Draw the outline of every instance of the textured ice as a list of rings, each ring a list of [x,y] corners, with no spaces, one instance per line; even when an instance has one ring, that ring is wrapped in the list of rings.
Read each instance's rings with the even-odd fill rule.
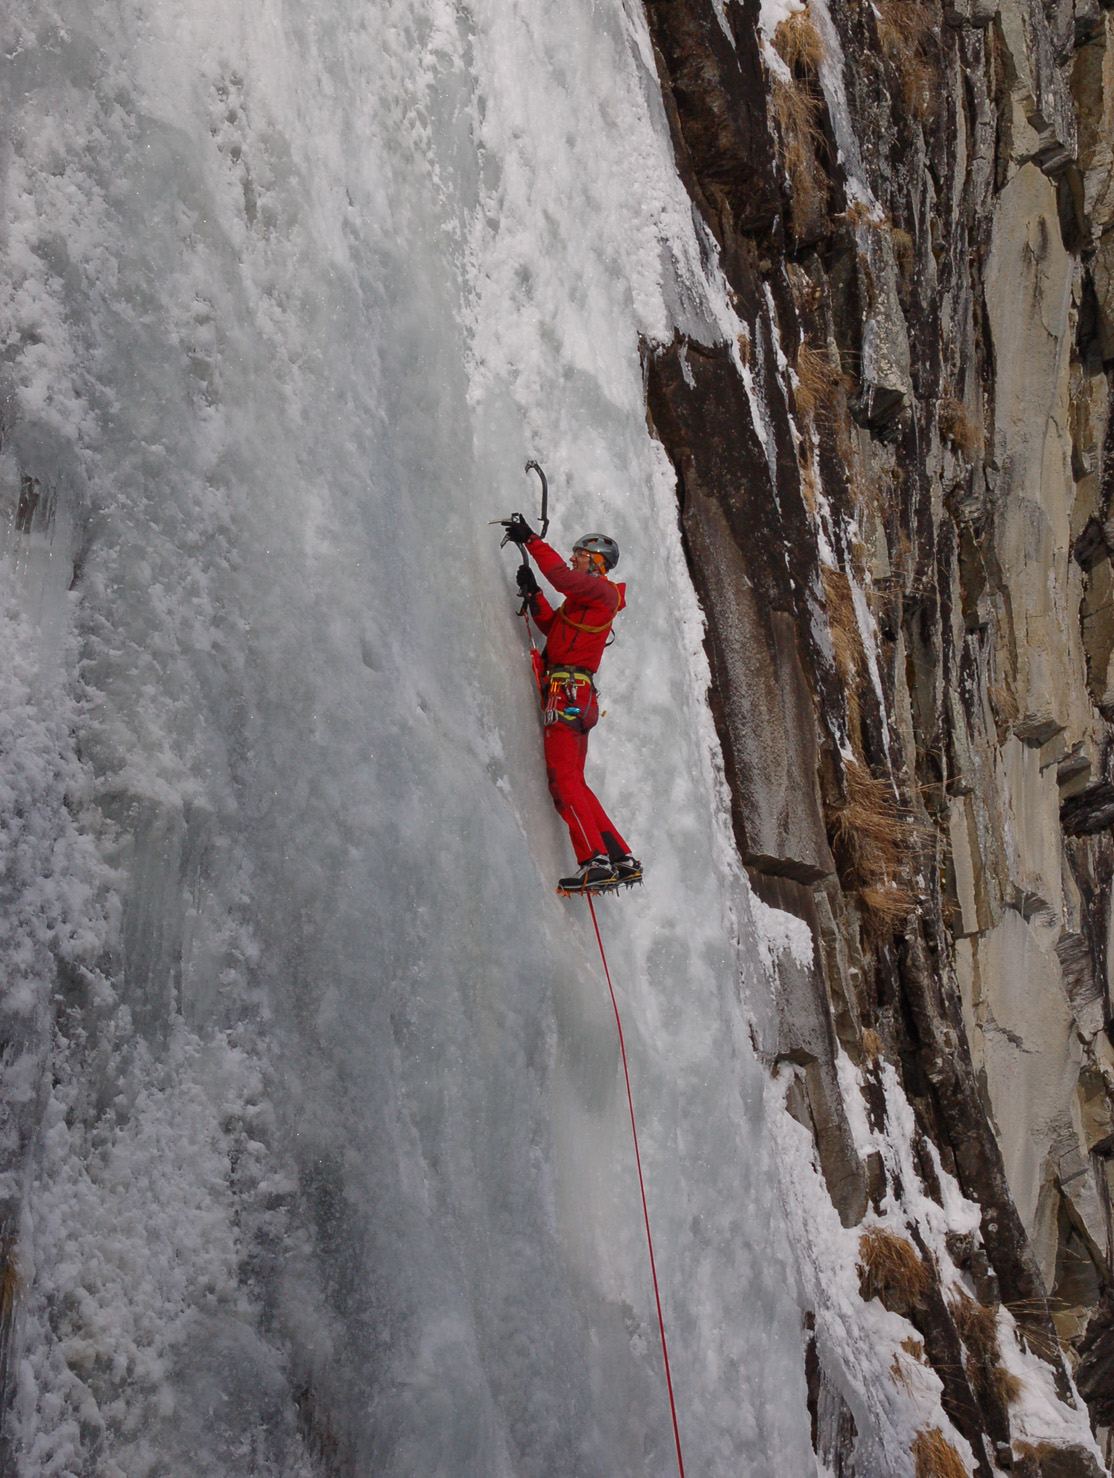
[[[739,331],[675,170],[642,15],[637,6],[478,3],[84,5],[12,0],[2,50],[8,230],[2,248],[6,636],[2,783],[26,834],[5,839],[5,1012],[26,1018],[26,1062],[5,1081],[9,1104],[28,1100],[3,1169],[21,1220],[20,1366],[10,1433],[20,1474],[311,1474],[336,1461],[379,1475],[667,1474],[675,1461],[614,1030],[586,915],[551,892],[570,858],[547,794],[511,571],[487,522],[536,496],[522,463],[535,454],[550,473],[556,542],[601,525],[619,538],[631,602],[603,671],[605,719],[593,741],[593,775],[647,862],[646,889],[599,910],[625,1022],[686,1459],[695,1474],[811,1472],[800,1321],[749,1021],[765,979],[726,819],[698,610],[680,549],[672,472],[645,430],[639,339]]]

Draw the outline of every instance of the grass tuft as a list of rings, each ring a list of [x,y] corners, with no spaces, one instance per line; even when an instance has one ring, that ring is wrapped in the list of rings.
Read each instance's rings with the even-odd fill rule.
[[[827,211],[829,195],[829,180],[819,160],[824,141],[820,125],[823,101],[814,83],[808,80],[774,78],[771,92],[773,112],[778,126],[779,154],[790,185],[790,222],[794,236],[801,240],[811,229],[818,229]]]
[[[919,0],[877,0],[876,19],[879,43],[883,52],[894,67],[905,108],[922,122],[930,121],[937,109],[939,81],[937,71],[930,58],[937,45],[935,15],[932,7]]]
[[[993,1377],[996,1394],[1003,1405],[1008,1407],[1019,1401],[1024,1388],[1023,1381],[1013,1372],[1009,1370],[1003,1365],[999,1364],[994,1368]]]
[[[1044,1320],[1049,1317],[1049,1300],[1031,1299],[1005,1301],[1004,1306],[1014,1317],[1022,1343],[1039,1358],[1054,1364],[1063,1359],[1063,1345],[1056,1332],[1045,1327]]]
[[[865,930],[877,942],[899,931],[916,907],[917,897],[910,885],[911,865],[928,834],[901,805],[889,779],[873,777],[863,762],[850,758],[843,766],[843,803],[828,808],[828,833],[843,888],[859,892]],[[822,565],[821,573],[835,666],[843,686],[849,729],[853,745],[861,724],[859,693],[867,663],[850,580],[842,571]]]
[[[896,1353],[889,1369],[895,1382],[911,1395],[915,1388],[909,1372],[908,1365]],[[910,1361],[923,1365],[928,1365],[923,1343],[915,1338],[909,1337],[901,1342],[900,1348]]]
[[[915,1462],[915,1478],[970,1478],[969,1469],[954,1446],[946,1439],[940,1429],[935,1427],[923,1429],[915,1435],[912,1445],[912,1452]]]
[[[849,578],[844,572],[827,565],[822,565],[821,576],[836,668],[845,686],[857,688],[860,667],[865,658],[863,644]]]
[[[826,347],[821,347],[806,339],[799,344],[795,364],[796,383],[794,393],[798,411],[808,420],[829,419],[837,392],[846,386],[846,381],[840,368],[833,364],[831,355]]]
[[[914,910],[917,900],[911,889],[899,882],[890,881],[885,883],[866,885],[860,891],[859,896],[866,913],[868,932],[876,939],[890,938],[901,929]]]
[[[891,233],[895,262],[899,273],[904,283],[911,285],[916,265],[915,244],[910,233],[897,226],[891,226]]]
[[[972,420],[964,403],[952,397],[942,397],[937,403],[937,423],[942,435],[956,451],[970,457],[981,451],[984,440],[982,431]]]
[[[804,71],[817,72],[824,53],[823,40],[807,5],[779,23],[774,32],[773,43],[775,49],[792,72]]]
[[[1000,1354],[997,1326],[997,1310],[979,1302],[963,1290],[959,1290],[949,1304],[949,1311],[956,1329],[969,1352],[979,1360],[999,1360]]]
[[[883,1055],[883,1042],[877,1031],[872,1028],[865,1028],[862,1034],[861,1044],[864,1057],[871,1063],[875,1062]]]
[[[989,1395],[1007,1407],[1018,1399],[1023,1388],[1022,1381],[1002,1364],[996,1306],[983,1305],[961,1288],[949,1302],[949,1313],[967,1352],[967,1377],[972,1386],[984,1399]]]
[[[917,837],[914,823],[900,812],[892,786],[888,780],[873,777],[862,764],[850,760],[845,766],[844,777],[847,800],[833,818],[833,840],[839,852],[861,886],[893,880],[901,874],[907,861],[910,845]]]
[[[858,1268],[862,1295],[865,1301],[878,1296],[887,1308],[907,1308],[917,1303],[928,1289],[932,1276],[929,1268],[910,1241],[887,1228],[875,1226],[867,1229],[860,1238]]]

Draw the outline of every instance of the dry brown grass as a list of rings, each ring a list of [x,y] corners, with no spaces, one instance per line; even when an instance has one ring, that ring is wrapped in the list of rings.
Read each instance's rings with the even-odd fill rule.
[[[900,876],[908,857],[910,846],[915,839],[915,829],[911,821],[901,813],[890,781],[872,777],[863,765],[853,761],[845,766],[844,777],[846,800],[833,817],[834,842],[862,884],[876,883]]]
[[[846,688],[856,687],[865,655],[849,577],[842,571],[825,565],[820,568],[836,668]]]
[[[833,361],[829,350],[806,339],[801,341],[797,351],[795,366],[796,380],[794,391],[796,404],[800,413],[809,420],[830,419],[833,405],[839,391],[846,388],[847,383],[842,371]]]
[[[949,1312],[967,1352],[967,1377],[973,1388],[984,1396],[991,1395],[1007,1407],[1017,1400],[1022,1390],[1022,1381],[1002,1364],[998,1330],[997,1307],[980,1303],[962,1289],[949,1302]]]
[[[1023,1382],[1016,1374],[1000,1364],[994,1368],[993,1377],[996,1394],[1003,1405],[1009,1407],[1018,1401],[1023,1391]]]
[[[912,1445],[916,1478],[970,1478],[969,1469],[954,1446],[946,1439],[940,1429],[935,1427],[923,1429],[915,1435]]]
[[[937,403],[937,423],[941,433],[950,443],[956,451],[971,457],[982,450],[984,440],[982,431],[972,420],[964,403],[952,397],[944,396]]]
[[[906,1364],[899,1355],[895,1355],[890,1368],[890,1372],[896,1384],[900,1385],[907,1393],[912,1394],[915,1389]],[[901,1342],[900,1348],[910,1360],[919,1364],[928,1364],[922,1342],[910,1337]]]
[[[979,1302],[964,1291],[960,1289],[949,1303],[949,1313],[964,1344],[972,1355],[981,1360],[999,1360],[1000,1354],[997,1326],[997,1310]]]
[[[890,881],[880,884],[870,884],[860,889],[859,896],[866,915],[865,919],[870,935],[876,939],[890,938],[902,928],[916,907],[917,898],[910,888],[900,882]]]
[[[817,511],[818,479],[815,469],[808,460],[800,469],[800,482],[802,497],[810,515],[815,519]]]
[[[883,1042],[877,1031],[872,1028],[865,1028],[862,1034],[861,1044],[864,1057],[871,1063],[875,1062],[883,1055]]]
[[[824,142],[819,122],[824,104],[815,85],[809,81],[774,78],[771,92],[773,112],[778,126],[779,152],[790,186],[790,222],[794,235],[799,239],[819,224],[826,213],[829,195],[829,182],[819,158]]]
[[[852,200],[845,210],[836,218],[847,221],[853,227],[863,226],[878,231],[889,228],[889,221],[876,210],[871,208],[865,201],[856,198]]]
[[[776,50],[791,71],[817,71],[824,52],[823,40],[807,6],[779,23],[774,32],[773,43]]]
[[[910,233],[899,227],[891,226],[891,233],[895,260],[899,274],[905,283],[911,282],[915,267],[915,245]]]
[[[884,1227],[870,1227],[860,1238],[858,1267],[862,1296],[866,1301],[878,1296],[886,1307],[907,1308],[917,1303],[925,1293],[931,1281],[931,1271],[913,1245],[907,1239]]]
[[[872,776],[864,764],[853,759],[844,765],[842,803],[828,808],[828,834],[844,888],[858,892],[867,933],[877,941],[891,936],[905,924],[916,905],[916,896],[909,885],[910,865],[925,837],[909,813],[902,808],[889,780]],[[866,660],[850,579],[841,571],[823,566],[822,579],[835,665],[843,686],[849,734],[856,749],[861,742],[860,691]]]
[[[1056,1472],[1066,1472],[1064,1464],[1067,1454],[1070,1450],[1046,1440],[1035,1443],[1018,1438],[1014,1444],[1015,1456],[1036,1464],[1038,1471],[1044,1471],[1043,1464],[1050,1459],[1054,1463]]]
[[[900,1385],[909,1395],[913,1393],[914,1387],[909,1374],[899,1356],[895,1355],[890,1367],[890,1374],[896,1385]]]
[[[877,30],[881,50],[895,67],[905,108],[924,123],[934,115],[938,102],[938,75],[931,58],[936,48],[935,17],[932,7],[918,0],[877,0]]]
[[[824,137],[819,127],[820,112],[823,105],[820,95],[807,83],[787,82],[783,79],[775,79],[772,97],[775,117],[784,137],[800,138],[818,146]]]
[[[1026,1299],[1007,1301],[1002,1305],[1013,1315],[1022,1342],[1032,1353],[1049,1363],[1057,1364],[1063,1359],[1064,1347],[1054,1328],[1050,1330],[1044,1322],[1050,1317],[1050,1305],[1052,1300]]]
[[[1020,717],[1020,706],[1012,684],[1004,681],[992,684],[987,691],[995,723],[1000,736],[1009,731]]]

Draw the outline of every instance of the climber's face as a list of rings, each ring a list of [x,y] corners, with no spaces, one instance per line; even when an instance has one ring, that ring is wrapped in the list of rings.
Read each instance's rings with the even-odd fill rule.
[[[589,573],[592,568],[592,555],[587,549],[578,549],[573,551],[570,562],[571,568],[578,573]]]

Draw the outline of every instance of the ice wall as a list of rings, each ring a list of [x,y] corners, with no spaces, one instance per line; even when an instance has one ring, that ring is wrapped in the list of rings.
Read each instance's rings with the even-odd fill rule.
[[[620,539],[631,607],[603,670],[606,718],[593,740],[593,774],[648,866],[645,890],[599,909],[625,1021],[687,1463],[694,1474],[811,1472],[800,1331],[748,1023],[762,1005],[760,957],[725,815],[697,608],[680,550],[672,472],[646,430],[638,338],[731,318],[711,247],[677,181],[640,8],[613,4],[53,4],[15,0],[4,24],[3,453],[6,717],[0,759],[17,824],[5,853],[4,1247],[19,1284],[8,1372],[7,1456],[18,1473],[668,1474],[675,1464],[613,1022],[586,913],[551,892],[570,857],[547,794],[511,573],[487,522],[534,498],[521,466],[534,454],[550,472],[556,542],[598,526]]]

